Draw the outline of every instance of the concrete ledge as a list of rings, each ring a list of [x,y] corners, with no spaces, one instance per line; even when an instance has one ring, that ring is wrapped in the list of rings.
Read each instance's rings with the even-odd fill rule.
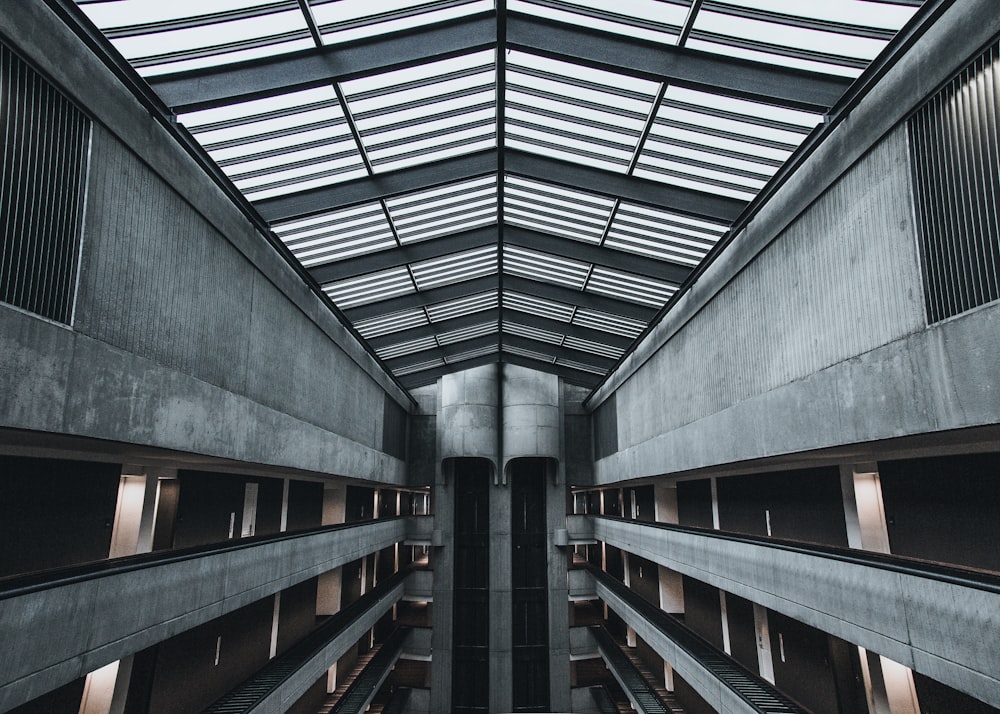
[[[23,643],[0,658],[0,711],[8,710],[105,665],[196,626],[327,571],[401,541],[406,532],[406,519],[399,518],[262,543],[257,545],[120,572],[116,572],[0,600],[0,629],[6,642]]]
[[[324,474],[344,475],[395,485],[404,485],[406,462],[235,393],[5,305],[0,305],[0,426],[122,442]]]
[[[856,563],[744,542],[602,518],[592,518],[595,538],[754,602],[876,652],[995,706],[1000,705],[1000,654],[995,645],[995,614],[1000,611],[1000,593]]]

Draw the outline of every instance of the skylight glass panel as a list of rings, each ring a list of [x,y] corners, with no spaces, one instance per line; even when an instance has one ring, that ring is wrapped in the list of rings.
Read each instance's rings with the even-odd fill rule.
[[[324,292],[342,309],[383,300],[399,295],[416,292],[407,268],[401,267],[335,282],[324,286]]]
[[[505,202],[504,217],[506,223],[593,243],[600,241],[614,205],[614,200],[524,178],[509,176],[505,178]]]
[[[645,255],[691,266],[697,265],[727,230],[726,225],[690,217],[656,208],[623,202],[616,213],[604,245],[609,247]]]
[[[676,287],[668,283],[615,270],[601,266],[595,266],[587,284],[587,291],[604,294],[610,296],[656,307],[662,306],[676,290]]]
[[[142,75],[149,76],[171,72],[178,72],[270,56],[314,46],[304,15],[296,3],[234,3],[229,0],[210,4],[212,12],[205,12],[206,4],[202,2],[161,2],[157,0],[132,0],[128,2],[82,4],[82,8],[94,22],[106,32],[116,48]]]
[[[222,107],[182,114],[178,118],[241,191],[251,200],[255,200],[358,177],[366,173],[345,117],[332,87],[320,87],[269,98],[236,103]]]
[[[486,310],[495,309],[498,305],[497,291],[491,291],[431,305],[426,308],[428,316],[432,322],[437,322],[467,315]]]
[[[273,224],[272,229],[305,267],[310,267],[397,246],[384,212],[379,204],[368,204],[360,206],[324,213],[305,219]]]
[[[710,0],[703,4],[696,18],[687,47],[764,62],[842,76],[855,77],[879,54],[897,30],[903,26],[915,9],[890,4],[847,0],[835,3],[804,3],[791,0]]]
[[[345,42],[449,20],[492,9],[493,3],[488,0],[440,0],[434,1],[418,0],[309,0],[313,16],[320,29],[324,42],[329,44]]]
[[[370,339],[395,332],[428,324],[428,320],[424,310],[420,308],[398,312],[355,322],[354,326],[364,338]]]
[[[753,198],[822,118],[818,114],[678,87],[670,86],[665,93],[634,171],[636,176],[662,181],[675,185],[746,200]]]
[[[586,263],[514,246],[506,245],[504,249],[504,272],[544,282],[559,284],[578,289],[582,289],[587,279],[590,266]]]
[[[393,373],[398,376],[402,376],[416,373],[444,366],[445,362],[442,358],[438,357],[432,359],[419,362],[396,367],[393,368]]]
[[[377,171],[430,161],[495,145],[495,70],[493,50],[489,50],[352,80],[342,84],[347,101],[371,163]]]
[[[446,362],[450,365],[466,361],[472,359],[497,353],[497,345],[489,345],[465,351],[452,355],[446,356]]]
[[[430,349],[434,349],[438,346],[433,336],[411,340],[377,349],[376,351],[379,357],[383,359],[390,359]]]
[[[560,345],[563,340],[563,335],[547,330],[537,328],[515,322],[503,321],[503,333],[510,334],[556,345]]]
[[[495,223],[497,218],[497,200],[496,175],[483,177],[409,194],[385,201],[400,240],[404,244],[424,240],[445,234],[460,232]]]
[[[546,354],[538,351],[527,349],[514,345],[504,344],[503,351],[507,353],[539,361],[550,364],[554,363],[555,359],[553,355]]]
[[[563,366],[582,371],[588,372],[593,374],[602,375],[605,373],[605,369],[581,362],[560,357],[555,360],[555,364],[559,366]]]
[[[614,3],[610,11],[608,3],[597,0],[567,2],[562,0],[512,0],[508,4],[508,9],[600,30],[653,41],[674,44],[686,17],[689,3],[685,0],[666,2],[659,0],[620,0]]]
[[[610,345],[580,338],[571,336],[566,336],[563,342],[563,346],[610,359],[618,359],[624,351],[620,348]]]
[[[442,345],[453,344],[462,341],[497,333],[497,321],[490,321],[459,329],[448,331],[437,336],[438,343]]]
[[[564,322],[569,322],[573,318],[575,307],[556,302],[514,292],[505,292],[504,299],[504,308],[518,311]]]
[[[507,57],[506,79],[505,138],[507,146],[620,172],[626,171],[658,90],[658,83],[511,50]]]
[[[579,308],[575,313],[572,320],[573,324],[613,333],[631,338],[637,337],[646,327],[646,323],[635,319],[586,308]]]
[[[411,270],[418,289],[423,290],[445,284],[454,283],[496,273],[497,269],[497,250],[494,245],[457,253],[411,265]]]

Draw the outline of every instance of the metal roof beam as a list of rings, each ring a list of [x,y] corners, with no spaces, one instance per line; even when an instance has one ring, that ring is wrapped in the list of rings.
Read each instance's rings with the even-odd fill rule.
[[[492,354],[467,359],[452,363],[402,376],[398,378],[405,388],[409,389],[434,383],[439,377],[483,365],[499,362],[499,354]]]
[[[586,292],[558,285],[546,283],[508,274],[504,281],[505,290],[554,301],[609,313],[647,322],[653,318],[657,312],[655,308],[595,293]]]
[[[508,333],[504,333],[504,346],[517,347],[550,355],[556,358],[561,358],[592,366],[605,372],[615,364],[615,360],[583,351]]]
[[[449,357],[457,355],[473,350],[487,347],[498,344],[499,334],[495,333],[488,335],[415,352],[384,360],[385,365],[391,370],[401,369],[439,357]]]
[[[597,375],[570,367],[541,361],[518,355],[505,353],[500,361],[560,376],[572,383],[591,388],[596,387],[603,375]]]
[[[261,200],[253,204],[265,221],[272,223],[379,200],[419,190],[432,188],[445,184],[495,173],[497,169],[497,151],[491,149],[444,160],[402,169],[323,187]]]
[[[679,285],[688,277],[692,269],[686,266],[577,240],[559,237],[549,234],[516,226],[506,226],[505,235],[505,244],[531,249],[622,271]]]
[[[638,39],[510,12],[507,19],[507,43],[509,47],[610,71],[648,78],[754,100],[812,111],[824,112],[836,103],[853,81],[849,78],[788,68]]]
[[[508,173],[615,198],[619,198],[663,209],[730,223],[740,215],[747,205],[745,201],[594,168],[508,148],[505,152],[505,169]],[[497,172],[498,153],[492,149],[435,162],[344,182],[329,186],[256,201],[253,205],[267,222],[273,223],[387,198]]]
[[[352,323],[405,310],[428,306],[485,292],[497,290],[497,276],[493,274],[418,292],[403,295],[341,310]]]
[[[309,273],[321,285],[366,274],[448,255],[489,245],[495,245],[497,241],[497,229],[495,225],[441,237],[402,245],[398,247],[379,251],[309,268]]]
[[[378,349],[418,339],[444,334],[456,330],[488,323],[497,323],[499,318],[499,308],[492,308],[448,319],[430,323],[385,334],[370,338],[368,342],[373,348]]]
[[[351,42],[280,55],[264,60],[252,60],[216,67],[150,77],[147,81],[174,112],[203,109],[270,96],[436,61],[492,47],[496,42],[496,23],[494,14],[489,12],[453,21]]]

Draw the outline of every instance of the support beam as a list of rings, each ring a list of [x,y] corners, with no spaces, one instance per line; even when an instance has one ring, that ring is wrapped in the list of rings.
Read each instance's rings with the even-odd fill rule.
[[[497,150],[490,149],[444,160],[406,168],[322,187],[261,200],[253,204],[265,221],[272,223],[388,198],[407,193],[495,173],[497,169]]]
[[[450,357],[470,351],[497,345],[499,336],[495,333],[480,337],[415,352],[383,361],[390,370],[404,369],[407,367],[439,357]]]
[[[615,198],[619,198],[662,209],[729,223],[736,219],[747,206],[747,202],[740,200],[577,164],[513,149],[506,149],[504,166],[507,173]],[[261,200],[253,204],[265,221],[274,223],[388,198],[445,184],[483,176],[498,171],[498,152],[491,149],[426,164],[344,182],[333,185]]]
[[[693,269],[689,267],[670,262],[623,251],[514,226],[505,226],[505,244],[526,248],[599,265],[621,271],[668,282],[677,285],[681,285]]]
[[[510,12],[507,21],[507,42],[509,47],[592,67],[706,90],[805,110],[824,112],[836,103],[853,81],[848,78],[787,68],[613,34]]]
[[[747,202],[696,190],[673,186],[655,181],[616,173],[584,165],[554,159],[522,151],[508,149],[506,153],[506,173],[532,178],[603,195],[634,201],[666,210],[670,210],[729,223],[735,220],[747,206]]]
[[[623,349],[631,345],[632,339],[621,335],[520,311],[508,306],[505,309],[505,319],[527,326],[550,331]],[[478,312],[370,338],[368,342],[375,349],[468,327],[498,321],[500,311],[493,309]]]
[[[535,351],[555,357],[580,363],[605,371],[614,366],[615,360],[597,355],[584,351],[553,344],[505,332],[504,341],[505,345]]]
[[[497,278],[495,274],[446,285],[441,287],[404,295],[345,309],[344,314],[352,323],[405,310],[428,306],[490,291],[497,291]]]
[[[455,234],[403,245],[390,249],[362,255],[310,268],[309,273],[321,285],[341,280],[448,255],[481,247],[495,245],[497,240],[497,226],[488,226]]]
[[[405,32],[390,33],[384,36],[275,56],[266,61],[252,60],[200,70],[161,75],[147,80],[164,102],[176,112],[202,109],[265,97],[389,71],[462,55],[491,47],[495,44],[495,19],[491,11],[447,23],[426,26]]]

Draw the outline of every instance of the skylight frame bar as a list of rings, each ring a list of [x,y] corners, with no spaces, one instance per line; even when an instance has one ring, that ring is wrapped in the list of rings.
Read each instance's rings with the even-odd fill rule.
[[[569,105],[605,114],[614,115],[634,120],[639,124],[647,118],[645,113],[609,104],[601,104],[596,102],[575,97],[566,96],[510,81],[507,86],[509,91],[545,99],[561,105]]]
[[[605,122],[590,117],[576,116],[555,111],[545,107],[535,106],[514,100],[507,100],[507,108],[522,112],[535,114],[559,121],[571,122],[598,130],[638,137],[640,134],[639,130]]]
[[[756,163],[776,169],[782,165],[785,161],[742,152],[705,143],[701,144],[694,142],[661,135],[656,135],[652,137],[656,143],[712,154],[741,161]],[[639,155],[652,155],[663,152],[654,149],[644,149]]]
[[[671,212],[623,201],[616,216],[615,225],[626,225],[627,229],[648,230],[669,233],[685,240],[714,244],[730,229],[726,224],[713,224],[709,222],[692,219],[688,223],[681,219],[685,217]],[[643,209],[649,211],[651,215],[642,212]]]
[[[504,183],[507,189],[519,195],[530,192],[532,197],[537,196],[550,199],[553,207],[558,207],[560,202],[572,204],[572,209],[593,215],[595,220],[604,219],[606,214],[613,208],[614,199],[574,188],[570,188],[547,182],[541,179],[507,174],[504,178]]]
[[[488,335],[452,343],[413,353],[385,361],[387,367],[397,374],[409,373],[402,370],[410,370],[415,365],[427,364],[436,357],[443,360],[449,355],[457,355],[469,350],[482,348],[497,344],[498,332]]]
[[[346,120],[340,121],[331,119],[277,129],[267,132],[237,137],[207,144],[201,144],[203,149],[207,152],[212,152],[264,141],[298,135],[310,131],[330,128],[331,129],[347,124]],[[350,133],[337,134],[337,138],[350,139]],[[196,140],[201,132],[192,132]],[[247,122],[247,126],[255,122]]]
[[[127,59],[137,69],[168,65],[184,61],[211,58],[246,50],[260,49],[269,46],[304,40],[313,40],[307,27],[304,26],[300,29],[274,34],[183,50],[179,50]]]
[[[421,311],[425,316],[425,321],[420,324],[384,332],[376,336],[366,338],[371,346],[376,349],[387,344],[391,344],[396,341],[404,341],[421,337],[441,337],[451,332],[475,328],[481,325],[490,325],[495,330],[499,311],[497,307],[488,307],[440,320],[428,320],[426,314]]]
[[[527,4],[534,5],[607,22],[627,27],[644,29],[669,35],[679,35],[682,27],[665,23],[660,23],[620,13],[577,5],[559,0],[521,0]],[[683,3],[671,2],[675,5],[683,6]]]
[[[622,158],[606,156],[597,152],[562,145],[549,141],[521,135],[512,135],[511,138],[518,142],[563,154],[573,155],[582,159],[578,163],[585,164],[584,159],[596,160],[603,163],[627,167],[629,160]],[[543,154],[547,158],[559,161],[558,158]]]
[[[898,30],[874,27],[796,15],[791,15],[771,10],[735,5],[715,0],[703,0],[702,8],[707,11],[748,19],[752,19],[777,25],[816,30],[835,34],[879,40],[887,42],[893,38]]]
[[[496,255],[491,244],[459,253],[452,253],[417,263],[410,263],[408,267],[413,277],[417,290],[424,291],[432,289],[442,284],[453,284],[485,275],[493,275],[497,274]]]
[[[379,230],[344,238],[338,236],[308,245],[301,245],[294,248],[290,247],[298,260],[308,269],[324,264],[344,260],[364,254],[390,249],[394,244],[393,237],[389,228],[380,228]]]
[[[658,308],[663,306],[677,290],[679,286],[662,280],[630,274],[603,266],[596,266],[589,277],[585,290],[600,294],[614,296]]]
[[[446,365],[450,365],[464,363],[470,360],[498,354],[498,349],[484,346],[482,347],[466,350],[453,355],[447,355],[445,358]]]
[[[373,168],[382,167],[388,164],[396,163],[429,155],[472,146],[487,140],[488,134],[434,145],[371,160]]]
[[[192,124],[186,121],[182,122],[191,133],[200,133],[238,127],[248,123],[292,116],[299,113],[315,111],[325,109],[339,109],[340,105],[336,98],[328,99],[293,105],[263,112],[239,116],[229,119],[201,124]]]
[[[302,250],[310,248],[313,244],[321,242],[365,240],[392,232],[385,221],[369,220],[352,227],[351,231],[346,233],[336,230],[329,230],[316,234],[295,236],[288,238],[279,234],[279,237],[291,251],[297,255]]]
[[[533,216],[529,218],[525,216],[508,204],[505,215],[508,225],[514,225],[544,233],[550,233],[576,241],[596,245],[600,242],[602,230],[600,227],[588,232],[577,226],[565,226],[558,223]]]
[[[364,101],[405,91],[422,88],[458,79],[475,76],[479,74],[490,74],[494,69],[493,61],[469,67],[465,67],[442,73],[423,76],[397,83],[380,86],[370,89],[351,93],[348,97],[350,101]],[[477,52],[473,52],[469,55],[479,54]],[[388,75],[392,71],[383,73]]]
[[[433,350],[437,348],[437,342],[434,336],[416,339],[376,348],[376,352],[381,359],[386,360],[409,355],[414,353]]]
[[[324,139],[318,139],[299,144],[292,144],[285,147],[281,147],[244,155],[236,155],[227,159],[214,159],[217,165],[223,169],[244,163],[270,158],[275,158],[283,155],[311,149],[316,149],[328,146],[332,147],[347,142],[347,136]],[[345,150],[332,154],[323,155],[328,159],[346,158],[342,154],[356,154],[356,151]]]
[[[500,301],[498,292],[495,285],[489,285],[489,289],[427,305],[423,308],[431,327],[440,325],[447,321],[451,321],[492,310],[499,310]]]
[[[505,342],[509,347],[531,351],[536,351],[542,354],[550,355],[553,359],[567,359],[577,362],[582,365],[588,365],[597,373],[602,375],[614,364],[615,360],[559,345],[553,344],[514,334],[506,333]]]
[[[812,131],[814,125],[798,124],[732,110],[727,110],[703,105],[695,104],[681,100],[665,97],[661,103],[661,107],[710,116],[731,121],[759,126],[795,134],[802,134],[806,135]],[[745,100],[741,98],[740,101],[749,101],[766,105],[766,102],[756,102],[756,100]]]
[[[616,350],[623,351],[632,344],[632,338],[613,332],[575,323],[571,321],[565,322],[530,312],[509,305],[505,308],[509,313],[513,313],[509,319],[522,323],[560,333],[565,336],[605,345]]]
[[[363,164],[360,161],[356,164],[352,164],[298,177],[290,178],[246,188],[240,188],[240,191],[245,194],[256,194],[283,188],[301,183],[305,183],[309,181],[336,177],[344,174],[364,170]],[[256,199],[253,199],[248,196],[248,200],[255,204]]]
[[[739,177],[766,183],[774,173],[764,174],[740,168],[732,167],[721,164],[716,164],[706,161],[685,156],[665,153],[647,148],[643,154],[643,158],[654,158],[684,164],[696,168],[717,171]],[[651,168],[647,162],[643,167],[647,169]],[[713,153],[699,147],[697,150]]]
[[[416,289],[406,268],[389,270],[323,285],[321,289],[343,310],[373,304],[415,293]]]
[[[473,4],[476,0],[433,0],[423,3],[346,20],[323,24],[317,23],[317,27],[322,35],[331,34],[338,31],[374,27],[380,24],[422,15],[430,14],[437,11],[468,4]],[[328,4],[335,0],[308,0],[311,8]]]
[[[480,95],[489,95],[493,90],[493,81],[483,85],[478,85],[450,91],[443,94],[431,95],[418,99],[396,104],[389,104],[364,110],[355,115],[355,119],[360,122],[366,122],[373,119],[401,112],[424,108],[439,103]]]
[[[439,345],[443,346],[457,343],[474,338],[497,334],[496,327],[497,323],[496,319],[481,321],[490,316],[481,312],[472,314],[476,317],[478,317],[480,321],[462,328],[453,329],[437,332],[435,338]],[[490,313],[499,312],[499,308],[488,311]]]
[[[582,232],[595,230],[600,233],[611,211],[610,206],[604,216],[589,214],[575,214],[571,208],[566,208],[548,201],[541,200],[533,202],[527,197],[518,194],[506,200],[506,209],[539,216],[540,222],[553,225],[565,224],[569,226],[578,226]]]
[[[609,359],[616,360],[624,353],[624,348],[622,348],[605,343],[576,337],[566,334],[564,339],[563,346],[586,353],[593,353]]]
[[[417,215],[398,225],[401,238],[405,234],[407,240],[402,242],[414,242],[414,236],[442,230],[450,230],[468,223],[478,223],[484,220],[488,220],[491,215],[494,221],[496,217],[496,199],[491,196],[485,196],[480,198],[472,200],[467,204],[461,205],[446,206],[425,216]]]
[[[400,234],[401,241],[405,244],[412,244],[441,238],[454,233],[457,228],[463,232],[483,227],[496,227],[497,219],[495,205],[492,208],[471,216],[465,216],[442,223],[433,223],[423,224]]]
[[[700,30],[696,28],[691,32],[691,39],[718,45],[754,51],[775,56],[809,61],[863,71],[872,60],[857,58],[815,50],[809,50],[780,44],[742,38],[712,31]]]
[[[453,203],[452,199],[456,199],[465,195],[466,190],[477,191],[495,189],[497,184],[495,172],[479,176],[468,177],[440,185],[417,189],[410,192],[398,194],[391,197],[386,197],[390,211],[405,210],[414,205],[419,205],[429,202],[442,202]],[[439,191],[446,189],[443,193]],[[432,193],[436,195],[427,196]],[[488,179],[484,183],[483,179]]]
[[[694,184],[700,184],[744,194],[754,197],[759,191],[761,187],[752,187],[707,176],[696,175],[657,165],[642,162],[637,165],[637,169],[662,176],[685,181]]]
[[[562,128],[537,124],[528,121],[507,116],[506,123],[508,127],[512,126],[522,129],[527,129],[550,134],[560,137],[581,141],[612,150],[616,150],[631,154],[634,149],[634,145],[619,143],[611,140],[593,136],[589,136],[585,133],[575,133]],[[571,150],[569,146],[564,150]],[[612,157],[605,157],[606,161]],[[523,139],[523,134],[518,136]]]
[[[359,334],[375,349],[373,341],[379,339],[383,335],[395,334],[405,330],[428,325],[427,316],[421,308],[416,308],[411,310],[394,313],[384,316],[361,321],[354,323]]]
[[[122,26],[115,26],[100,29],[109,40],[192,28],[257,17],[297,9],[296,0],[280,0],[274,2],[248,7],[203,14]],[[86,0],[77,0],[77,4],[87,4]],[[95,3],[107,0],[90,0]]]
[[[675,250],[690,252],[694,255],[705,255],[719,241],[718,237],[715,241],[703,240],[691,240],[685,235],[661,231],[655,233],[651,231],[644,233],[614,225],[608,233],[608,239],[621,240],[626,242],[630,240],[643,241],[657,241]]]
[[[366,144],[367,151],[371,153],[423,141],[450,135],[457,132],[478,129],[495,124],[495,116],[490,117],[452,126],[444,127],[427,132],[371,144]],[[370,139],[377,133],[366,130],[364,138]]]
[[[513,73],[541,79],[545,81],[572,86],[589,91],[616,96],[647,104],[653,101],[656,95],[655,91],[647,93],[636,90],[586,79],[578,76],[541,69],[527,65],[514,62],[507,65]],[[577,71],[586,70],[586,67],[577,66],[570,62],[554,60],[567,65]],[[622,75],[623,80],[635,79],[626,75]],[[530,53],[523,53],[535,57],[541,57]],[[531,86],[522,84],[516,86]],[[510,82],[507,86],[513,86]]]
[[[588,308],[579,308],[573,316],[573,324],[594,329],[602,329],[593,326],[600,323],[604,330],[610,333],[619,335],[628,339],[630,346],[648,325],[648,321],[640,320],[623,316],[606,313],[602,311]],[[609,327],[611,325],[617,326],[615,328]]]
[[[488,185],[478,189],[470,189],[468,194],[451,197],[445,200],[428,201],[426,206],[420,206],[415,203],[410,203],[411,208],[400,211],[397,206],[392,206],[393,219],[401,229],[433,223],[439,220],[450,219],[455,212],[468,208],[478,211],[487,206],[496,206],[496,195],[495,186]]]
[[[542,252],[534,248],[515,244],[508,237],[503,246],[503,252],[505,257],[504,268],[508,273],[535,281],[559,285],[576,290],[582,291],[590,268],[589,263],[562,255]]]
[[[323,154],[318,156],[275,165],[270,167],[237,173],[226,173],[233,182],[243,181],[253,178],[258,178],[283,171],[311,166],[352,157],[357,155],[357,151],[346,150],[330,154]],[[242,163],[251,159],[245,159]]]
[[[746,134],[740,134],[715,127],[701,126],[684,121],[657,116],[654,122],[653,130],[662,127],[707,135],[731,141],[782,151],[786,151],[791,155],[797,149],[797,145],[773,139]],[[653,131],[649,136],[657,141],[665,141],[667,135]]]
[[[488,101],[465,107],[459,107],[424,116],[420,116],[392,123],[379,126],[376,133],[383,133],[405,129],[440,120],[447,119],[457,116],[490,110],[494,107],[494,101]]]
[[[562,333],[556,332],[533,326],[511,321],[505,318],[502,323],[501,328],[505,335],[512,335],[534,340],[535,341],[556,346],[561,345],[564,337]]]
[[[342,223],[346,217],[349,222],[363,220],[381,216],[381,211],[378,202],[330,211],[324,214],[319,214],[307,219],[294,219],[273,223],[270,230],[283,239],[287,235],[299,235],[313,231],[322,231],[326,229],[336,230]]]

